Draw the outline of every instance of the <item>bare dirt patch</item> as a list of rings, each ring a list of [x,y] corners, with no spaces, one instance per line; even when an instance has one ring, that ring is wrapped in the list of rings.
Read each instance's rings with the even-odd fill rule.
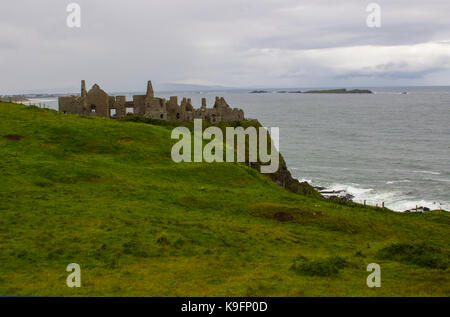
[[[129,137],[122,137],[117,140],[120,143],[129,143],[134,141],[133,138]]]
[[[304,224],[310,223],[314,223],[320,220],[323,216],[320,211],[314,211],[309,209],[302,206],[291,206],[283,204],[267,203],[257,203],[255,204],[250,204],[248,207],[248,213],[253,216],[269,219],[275,220],[281,222],[292,222]]]
[[[23,139],[23,136],[17,135],[7,135],[3,136],[5,139],[13,141],[19,141]]]
[[[285,222],[294,220],[294,217],[290,214],[286,212],[279,212],[274,215],[274,217],[275,219],[281,222]]]

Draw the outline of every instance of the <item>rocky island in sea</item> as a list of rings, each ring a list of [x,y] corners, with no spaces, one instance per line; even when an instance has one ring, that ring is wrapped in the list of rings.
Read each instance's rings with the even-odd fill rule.
[[[303,92],[305,93],[314,93],[325,94],[323,93],[332,94],[372,94],[373,92],[369,90],[365,89],[354,89],[350,90],[344,89],[331,89],[329,90],[313,90]]]

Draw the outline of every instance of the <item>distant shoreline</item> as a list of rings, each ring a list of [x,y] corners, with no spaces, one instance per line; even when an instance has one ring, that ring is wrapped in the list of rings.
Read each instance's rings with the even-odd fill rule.
[[[19,103],[31,101],[29,99],[25,98],[10,97],[6,98],[2,97],[1,99],[0,97],[0,101],[4,102],[8,102]]]

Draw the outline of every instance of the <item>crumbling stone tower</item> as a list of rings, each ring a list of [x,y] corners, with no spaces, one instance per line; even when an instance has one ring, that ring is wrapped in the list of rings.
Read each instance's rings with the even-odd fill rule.
[[[146,97],[150,99],[150,98],[154,98],[154,93],[152,85],[152,82],[149,80],[147,84],[147,90]]]
[[[85,80],[82,80],[81,83],[81,95],[82,109],[84,113],[87,113],[87,92],[86,87]]]

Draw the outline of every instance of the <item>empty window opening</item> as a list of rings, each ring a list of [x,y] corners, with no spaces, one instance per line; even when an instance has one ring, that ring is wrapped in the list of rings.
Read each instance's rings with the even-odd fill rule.
[[[163,119],[164,115],[162,114],[160,114],[160,118]]]
[[[96,113],[96,106],[92,104],[91,105],[91,113]]]
[[[178,112],[176,115],[177,120],[178,119],[180,118],[180,114]]]
[[[131,107],[127,107],[126,110],[127,115],[130,114],[134,114],[134,108]]]
[[[112,117],[116,116],[116,112],[117,114],[116,109],[110,109],[110,116]]]

